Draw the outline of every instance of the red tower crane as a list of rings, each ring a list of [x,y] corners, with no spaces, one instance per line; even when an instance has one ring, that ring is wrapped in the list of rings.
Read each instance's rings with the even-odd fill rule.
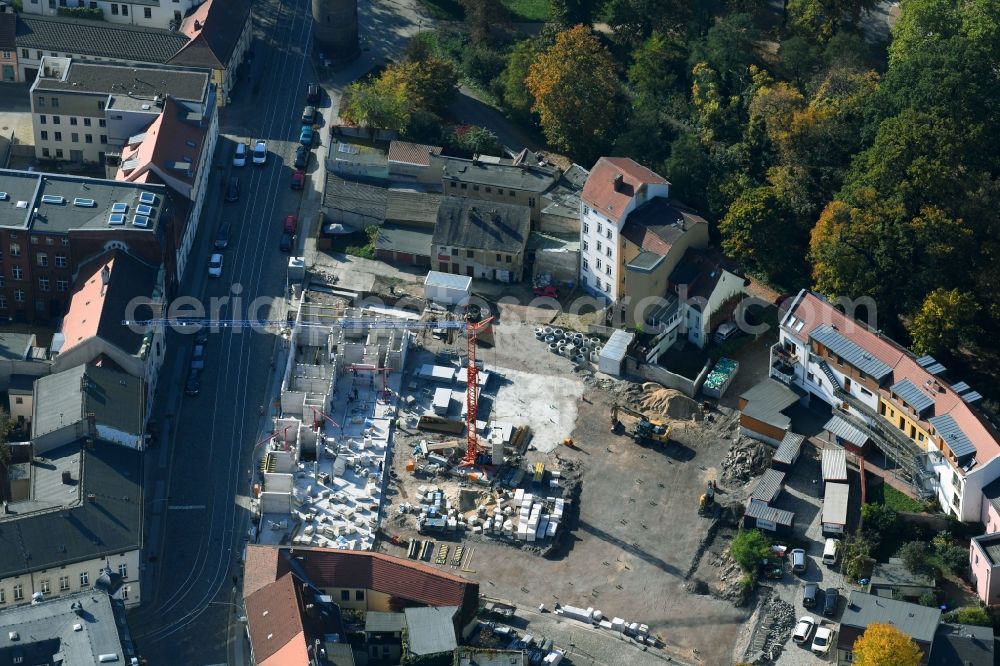
[[[494,318],[489,317],[479,322],[467,322],[466,326],[467,340],[467,382],[466,397],[467,419],[467,444],[462,466],[475,465],[479,448],[476,428],[477,420],[478,394],[478,368],[476,364],[476,355],[477,337],[479,333],[487,329]]]

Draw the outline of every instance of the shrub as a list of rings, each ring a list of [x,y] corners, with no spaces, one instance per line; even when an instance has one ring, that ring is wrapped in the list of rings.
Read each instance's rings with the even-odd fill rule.
[[[92,9],[84,7],[58,7],[57,15],[87,20],[91,20],[104,21],[104,15],[102,9]]]
[[[973,606],[968,607],[963,607],[950,611],[943,616],[942,620],[949,623],[966,624],[980,626],[993,626],[989,615],[984,608]]]
[[[904,564],[911,573],[925,573],[929,570],[928,561],[928,551],[927,546],[924,542],[916,541],[911,541],[902,545],[896,555],[903,560]]]
[[[873,546],[871,542],[862,536],[849,536],[844,542],[842,550],[842,569],[845,577],[852,582],[858,581],[867,571],[871,557]]]
[[[942,565],[949,573],[956,574],[964,570],[968,562],[968,550],[956,544],[953,544],[937,551]]]
[[[496,135],[489,129],[474,125],[463,125],[455,128],[451,135],[445,138],[449,147],[455,150],[469,153],[488,154],[494,155],[501,154],[502,147]]]
[[[756,529],[746,530],[741,529],[733,538],[730,548],[731,555],[745,573],[754,574],[759,570],[762,560],[770,555],[770,546],[768,540],[760,530]]]
[[[462,56],[462,70],[465,75],[482,86],[487,87],[502,74],[506,64],[504,56],[496,50],[484,45],[477,44],[468,46]]]
[[[878,537],[884,537],[895,533],[898,528],[898,513],[890,507],[880,504],[873,504],[869,503],[862,506],[862,518],[865,531]]]
[[[932,591],[925,591],[919,598],[919,603],[924,606],[931,607],[937,607],[937,598],[936,594]]]

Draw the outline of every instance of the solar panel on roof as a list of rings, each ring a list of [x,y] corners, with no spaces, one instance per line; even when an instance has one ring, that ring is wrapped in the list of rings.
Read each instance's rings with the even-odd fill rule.
[[[971,388],[966,382],[962,381],[952,386],[952,389],[956,392],[961,394],[967,391]]]
[[[982,399],[983,396],[977,391],[972,391],[961,396],[964,401],[970,404]]]
[[[935,375],[943,373],[946,369],[941,363],[936,363],[926,368],[928,372]]]
[[[108,226],[120,225],[124,225],[126,217],[124,213],[112,213],[108,219]]]
[[[136,213],[140,215],[151,216],[153,212],[153,208],[151,206],[144,204],[139,204],[136,208]]]
[[[925,355],[917,359],[917,363],[922,367],[926,368],[928,366],[936,363],[936,361],[933,357],[929,355]]]
[[[891,391],[919,412],[921,412],[934,405],[934,399],[915,385],[909,379],[904,379],[891,386]]]
[[[127,213],[128,209],[128,204],[121,202],[117,202],[112,204],[111,210],[113,214],[114,213],[122,214]]]
[[[133,217],[132,224],[133,226],[143,228],[147,228],[150,224],[150,217],[143,215],[136,215]]]

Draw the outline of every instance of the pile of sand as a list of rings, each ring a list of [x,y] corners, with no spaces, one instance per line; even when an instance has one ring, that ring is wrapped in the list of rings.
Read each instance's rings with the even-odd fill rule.
[[[677,390],[665,388],[660,384],[653,382],[643,383],[643,392],[639,399],[639,404],[642,410],[651,418],[663,418],[680,421],[701,420],[703,416],[702,408],[700,404]]]

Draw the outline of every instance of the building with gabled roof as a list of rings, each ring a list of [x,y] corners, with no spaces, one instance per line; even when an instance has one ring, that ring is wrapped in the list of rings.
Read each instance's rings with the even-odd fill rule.
[[[238,79],[237,70],[243,62],[252,40],[252,29],[251,0],[205,0],[195,10],[184,18],[178,31],[190,40],[167,63],[174,65],[211,69],[213,83],[218,91],[217,102],[220,107],[229,102],[230,94]]]
[[[438,271],[507,282],[520,282],[523,274],[524,254],[531,228],[530,211],[526,206],[450,196],[445,196],[439,205],[436,225],[432,236],[433,250],[432,264]]]
[[[851,664],[854,656],[854,643],[864,632],[873,623],[890,624],[902,633],[912,639],[922,654],[921,664],[926,665],[930,657],[941,615],[940,609],[894,600],[857,591],[852,591],[849,596],[846,607],[841,618],[840,627],[837,637],[837,664]]]
[[[945,367],[929,356],[918,357],[879,332],[848,316],[820,295],[804,290],[798,294],[780,320],[780,340],[772,347],[770,373],[773,378],[801,389],[833,407],[832,412],[900,466],[902,474],[910,479],[919,495],[936,497],[945,511],[965,521],[982,520],[984,486],[1000,477],[1000,435],[994,424],[976,406],[981,396],[965,383],[948,380]],[[858,439],[839,424],[827,424],[848,438]]]

